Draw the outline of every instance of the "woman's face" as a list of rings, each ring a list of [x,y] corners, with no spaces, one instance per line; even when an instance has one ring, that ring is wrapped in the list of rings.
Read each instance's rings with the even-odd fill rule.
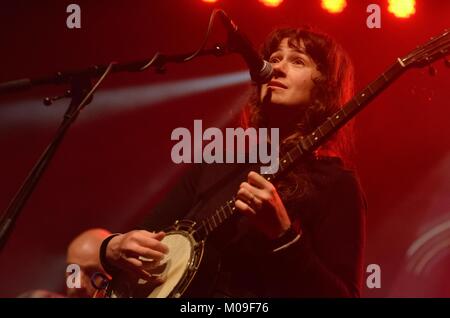
[[[270,82],[261,86],[261,102],[292,107],[301,107],[310,103],[311,91],[315,84],[313,80],[321,76],[314,61],[306,54],[302,40],[294,45],[289,46],[288,42],[288,38],[284,38],[281,42],[277,50],[271,54],[269,61],[272,65],[274,70],[273,76]]]

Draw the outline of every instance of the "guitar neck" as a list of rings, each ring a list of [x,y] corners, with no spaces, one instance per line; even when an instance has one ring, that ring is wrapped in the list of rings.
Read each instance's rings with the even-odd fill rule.
[[[279,170],[275,173],[262,175],[269,181],[273,181],[286,172],[298,161],[307,154],[309,154],[321,145],[332,135],[349,121],[373,99],[378,95],[405,71],[406,67],[400,58],[390,68],[364,89],[357,94],[338,111],[326,120],[309,135],[301,139],[301,142],[296,144],[293,148],[281,155],[279,161]],[[201,239],[206,239],[207,236],[235,213],[235,202],[236,198],[232,197],[223,204],[211,215],[199,223],[196,231]]]
[[[359,112],[372,100],[377,96],[395,80],[405,71],[405,66],[400,58],[399,60],[394,64],[385,72],[361,91],[357,94],[338,111],[330,117],[303,140],[302,147],[306,152],[311,152],[318,148],[321,145],[332,135],[349,121]]]

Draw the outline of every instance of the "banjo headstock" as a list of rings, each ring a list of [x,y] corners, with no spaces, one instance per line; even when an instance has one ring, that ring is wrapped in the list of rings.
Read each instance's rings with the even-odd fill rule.
[[[441,58],[443,58],[450,54],[450,30],[445,30],[442,34],[436,37],[431,38],[425,45],[419,46],[409,54],[403,58],[400,59],[405,67],[423,67],[428,65]]]

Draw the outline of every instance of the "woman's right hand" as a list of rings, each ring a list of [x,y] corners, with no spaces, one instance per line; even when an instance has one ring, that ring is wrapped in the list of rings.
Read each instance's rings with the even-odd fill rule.
[[[148,273],[147,268],[156,267],[168,252],[168,246],[161,242],[165,235],[165,233],[161,231],[157,233],[154,233],[143,230],[134,230],[124,234],[120,234],[112,238],[106,248],[106,261],[110,264],[121,269],[137,274],[141,278],[149,280],[150,279],[155,279]]]

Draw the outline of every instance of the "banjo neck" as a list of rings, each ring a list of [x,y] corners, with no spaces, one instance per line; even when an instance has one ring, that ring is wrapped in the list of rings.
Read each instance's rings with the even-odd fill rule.
[[[429,65],[433,62],[448,55],[450,50],[450,31],[446,30],[441,35],[431,38],[426,44],[419,46],[403,58],[397,58],[394,64],[376,79],[357,94],[338,111],[328,118],[310,134],[302,138],[293,148],[279,156],[279,168],[277,172],[272,174],[264,174],[263,177],[269,181],[274,181],[291,169],[300,159],[310,154],[329,139],[332,135],[349,121],[371,101],[392,83],[409,68],[414,67],[424,67]],[[236,210],[235,205],[236,197],[234,196],[216,209],[210,216],[198,223],[194,229],[200,239],[204,240],[210,234],[234,214]]]
[[[360,111],[374,98],[386,88],[398,77],[404,72],[406,66],[400,58],[390,68],[364,89],[357,94],[338,111],[328,118],[310,134],[304,137],[293,147],[279,156],[279,170],[275,173],[262,175],[266,180],[273,181],[278,179],[292,168],[300,159],[305,157],[310,154],[328,140],[332,135],[349,121]],[[233,216],[236,210],[235,205],[236,197],[234,196],[217,208],[209,217],[208,217],[199,222],[194,230],[201,240],[206,239],[211,233],[232,216]]]
[[[271,174],[264,174],[263,177],[269,181],[274,181],[287,172],[301,159],[309,155],[327,141],[332,135],[349,121],[371,101],[408,69],[412,67],[424,67],[429,65],[438,59],[445,57],[450,52],[450,31],[446,30],[441,35],[431,38],[426,44],[419,46],[403,58],[397,58],[396,62],[377,78],[357,94],[338,111],[328,118],[311,133],[301,138],[299,142],[292,148],[278,157],[279,167],[278,172]],[[208,235],[216,229],[234,214],[236,209],[235,204],[236,197],[234,196],[216,209],[211,215],[194,226],[194,230],[201,240],[206,239]]]

